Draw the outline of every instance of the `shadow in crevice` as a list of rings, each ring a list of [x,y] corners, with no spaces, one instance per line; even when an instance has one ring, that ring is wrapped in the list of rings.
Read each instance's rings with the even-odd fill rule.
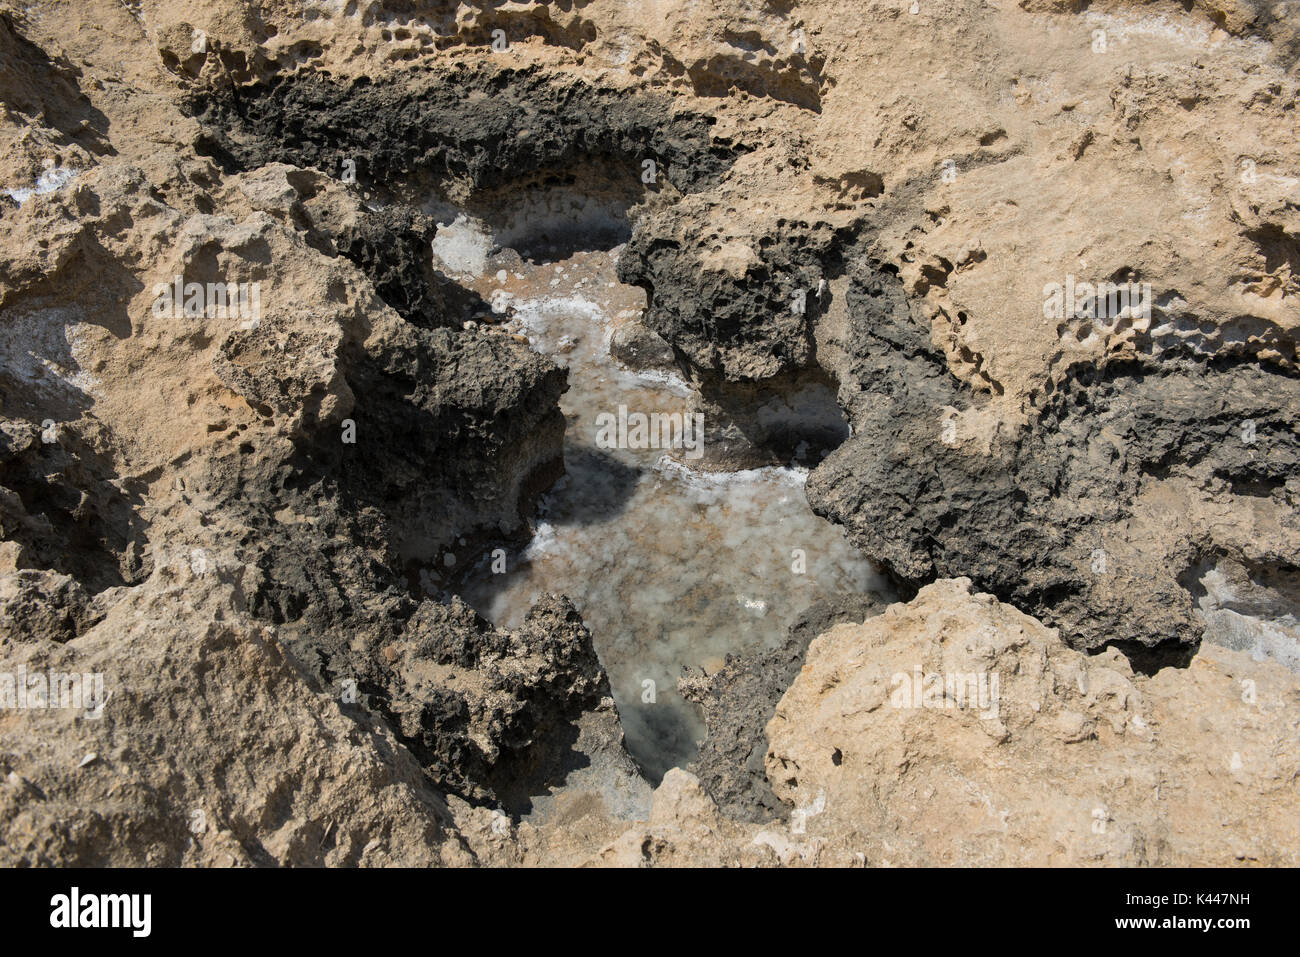
[[[1121,641],[1109,642],[1091,653],[1095,654],[1113,648],[1125,656],[1136,673],[1149,677],[1153,676],[1165,668],[1185,669],[1189,667],[1200,648],[1200,641],[1190,644],[1175,642],[1163,642],[1154,646],[1147,646],[1135,641]]]
[[[601,525],[622,515],[641,481],[643,470],[628,464],[603,449],[566,443],[564,455],[564,474],[540,494],[534,507],[525,510],[532,526],[531,534],[512,539],[489,540],[478,543],[479,560],[465,565],[448,585],[449,591],[458,595],[486,617],[499,596],[506,593],[531,571],[530,549],[538,545],[540,526],[577,527]],[[506,571],[501,572],[492,566],[503,556]]]
[[[10,15],[0,12],[0,84],[7,107],[39,120],[56,130],[69,141],[96,155],[116,155],[108,140],[109,121],[106,115],[92,106],[77,84],[82,72],[63,56],[52,57],[20,33]]]
[[[580,252],[605,252],[631,240],[634,211],[659,189],[655,183],[643,181],[643,173],[657,180],[654,170],[643,171],[624,157],[589,155],[566,165],[544,168],[508,186],[476,190],[462,197],[450,197],[446,191],[430,188],[423,203],[423,210],[445,227],[464,216],[492,240],[491,254],[510,249],[524,262],[534,265],[562,261]]]
[[[509,752],[503,755],[491,769],[487,778],[503,809],[514,818],[523,818],[535,810],[534,799],[546,796],[553,788],[561,786],[571,773],[592,767],[592,760],[577,747],[580,731],[577,723],[569,722],[537,729],[533,746],[521,752]]]
[[[850,437],[849,423],[839,404],[835,379],[816,366],[756,383],[729,383],[713,376],[696,382],[705,405],[707,426],[706,456],[727,468],[747,468],[762,465],[798,465],[813,468]]]
[[[577,526],[596,524],[613,519],[623,513],[645,470],[627,464],[604,450],[588,446],[567,445],[565,450],[566,474],[552,489],[548,498],[546,519],[556,525]]]
[[[148,522],[138,515],[143,503],[141,489],[122,479],[109,463],[76,435],[59,434],[53,443],[40,442],[24,450],[0,447],[0,488],[13,494],[0,496],[0,526],[4,526],[6,537],[22,546],[27,560],[35,567],[49,568],[75,578],[92,594],[117,586],[135,584],[147,577],[153,565],[146,557]]]

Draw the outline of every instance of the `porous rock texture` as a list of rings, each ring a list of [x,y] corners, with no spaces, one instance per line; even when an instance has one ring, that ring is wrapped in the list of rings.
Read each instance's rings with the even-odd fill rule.
[[[1297,860],[1295,778],[1300,763],[1295,676],[1274,662],[1261,666],[1245,655],[1208,644],[1186,669],[1141,676],[1118,650],[1090,656],[1066,647],[1056,631],[986,595],[973,594],[966,578],[927,585],[912,603],[893,605],[863,625],[838,625],[813,641],[805,668],[782,700],[769,727],[768,773],[777,794],[799,808],[818,808],[805,819],[809,840],[831,833],[878,864],[1022,864],[1227,865],[1239,861],[1291,866]],[[997,692],[986,707],[965,705],[946,687],[907,702],[898,693],[919,667],[923,675],[998,675]]]
[[[102,672],[109,697],[100,715],[44,708],[0,709],[0,853],[4,864],[585,864],[1296,863],[1297,628],[1300,207],[1295,152],[1300,13],[1294,0],[987,4],[840,0],[750,3],[145,0],[0,3],[0,670]],[[682,681],[710,725],[698,762],[651,789],[627,757],[606,677],[571,601],[550,595],[515,632],[495,629],[453,596],[465,561],[491,544],[526,539],[533,498],[562,473],[564,371],[490,323],[490,308],[427,255],[449,209],[482,210],[517,191],[609,187],[629,213],[619,275],[648,293],[643,325],[663,340],[735,447],[724,466],[794,453],[750,421],[758,399],[829,381],[850,433],[809,475],[808,499],[915,599],[883,610],[864,595],[808,614],[780,650]],[[999,676],[999,712],[891,705],[890,679],[914,669]],[[1104,322],[1045,314],[1045,286],[1068,281],[1150,283],[1151,312]],[[158,306],[176,282],[258,284],[257,314]]]
[[[809,643],[823,631],[840,622],[860,622],[880,611],[880,601],[867,593],[819,602],[804,611],[790,628],[786,640],[774,650],[743,656],[729,656],[724,666],[712,674],[688,673],[679,680],[679,691],[702,708],[709,733],[690,769],[724,814],[737,819],[763,821],[782,814],[785,809],[771,789],[766,776],[766,727],[780,700],[802,668]]]

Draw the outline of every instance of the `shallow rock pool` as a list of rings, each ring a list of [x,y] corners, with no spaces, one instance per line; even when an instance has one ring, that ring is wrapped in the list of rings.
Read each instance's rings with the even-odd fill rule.
[[[620,325],[636,321],[645,305],[643,291],[616,282],[615,251],[579,252],[560,262],[529,264],[508,252],[496,256],[470,285],[510,317],[506,327],[569,369],[569,390],[560,402],[568,420],[565,448],[566,475],[540,500],[532,542],[520,552],[481,559],[459,594],[497,626],[515,627],[542,593],[565,593],[581,611],[609,676],[631,752],[652,780],[692,759],[705,730],[696,707],[679,696],[675,682],[685,666],[715,671],[729,653],[752,652],[779,644],[793,619],[814,601],[845,592],[886,591],[888,587],[870,563],[849,545],[838,528],[812,514],[803,493],[806,468],[770,467],[725,473],[701,471],[688,434],[678,449],[609,447],[600,430],[621,414],[688,414],[695,409],[694,392],[674,370],[630,371],[609,355],[610,338]]]

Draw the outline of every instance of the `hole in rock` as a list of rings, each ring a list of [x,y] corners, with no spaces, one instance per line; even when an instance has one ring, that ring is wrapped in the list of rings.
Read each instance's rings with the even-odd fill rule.
[[[627,226],[616,190],[585,200],[560,183],[560,193],[532,198],[521,206],[448,210],[433,245],[441,268],[502,311],[494,319],[569,370],[569,389],[560,402],[567,421],[564,476],[539,498],[531,542],[500,560],[483,554],[455,590],[497,626],[517,627],[533,603],[546,593],[566,594],[581,611],[610,680],[631,754],[652,781],[692,760],[706,731],[697,709],[678,694],[676,683],[685,666],[716,671],[730,654],[752,653],[780,645],[794,619],[813,602],[849,592],[889,592],[889,586],[871,563],[850,545],[839,528],[812,514],[804,493],[806,467],[769,466],[731,471],[707,471],[708,451],[687,426],[704,403],[661,348],[657,361],[628,368],[610,355],[615,333],[639,322],[646,304],[643,290],[619,283],[614,272]],[[837,435],[843,424],[832,402],[821,431]],[[802,399],[791,403],[801,413],[817,406]],[[559,212],[531,220],[529,210],[555,210]],[[481,327],[476,334],[501,334]]]
[[[608,250],[630,239],[629,210],[647,198],[637,170],[625,161],[594,159],[571,166],[537,171],[530,179],[497,190],[478,190],[458,203],[439,193],[423,202],[423,211],[441,223],[434,241],[434,252],[448,271],[462,276],[480,274],[491,249],[510,249],[527,263],[536,264],[564,259],[579,251]]]
[[[1300,569],[1285,565],[1244,565],[1223,556],[1197,564],[1182,577],[1206,624],[1204,640],[1227,648],[1248,652],[1256,660],[1273,660],[1300,674]]]

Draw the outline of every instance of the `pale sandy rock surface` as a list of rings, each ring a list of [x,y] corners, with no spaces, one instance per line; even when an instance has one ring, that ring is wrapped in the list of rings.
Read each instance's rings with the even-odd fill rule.
[[[1143,676],[1116,651],[1089,657],[1067,648],[1054,631],[956,580],[935,583],[906,605],[895,605],[861,626],[841,625],[813,640],[805,667],[783,699],[769,727],[768,773],[778,794],[797,807],[823,807],[807,819],[807,833],[858,847],[873,864],[1184,864],[1219,866],[1242,862],[1294,866],[1299,852],[1295,782],[1300,755],[1296,707],[1300,684],[1284,667],[1206,644],[1187,668]],[[962,703],[958,686],[943,688],[943,676],[964,676],[977,690]],[[911,688],[917,667],[922,675],[915,697]]]

